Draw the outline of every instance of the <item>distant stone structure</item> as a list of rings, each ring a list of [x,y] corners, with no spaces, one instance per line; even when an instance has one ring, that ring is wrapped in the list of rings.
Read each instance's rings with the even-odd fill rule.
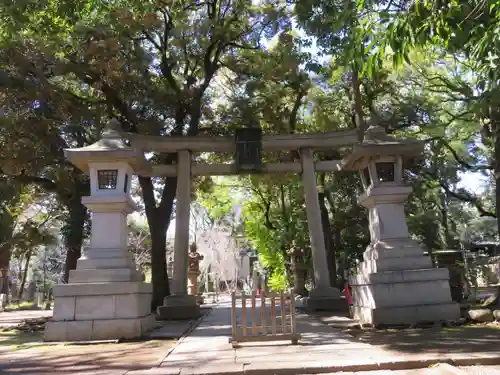
[[[188,294],[194,296],[198,296],[198,277],[200,274],[200,261],[204,258],[201,254],[197,252],[197,245],[194,243],[192,243],[189,250],[188,276]]]
[[[292,241],[292,246],[290,250],[292,269],[294,276],[294,285],[293,292],[298,295],[305,296],[307,295],[307,291],[305,285],[308,267],[305,265],[304,260],[305,250],[296,245],[295,241]]]

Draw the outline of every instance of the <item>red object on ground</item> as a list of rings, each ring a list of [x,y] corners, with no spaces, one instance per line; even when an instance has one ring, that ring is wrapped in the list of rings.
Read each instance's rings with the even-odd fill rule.
[[[346,298],[349,305],[353,305],[351,295],[349,290],[349,286],[346,282],[344,290],[345,298]]]

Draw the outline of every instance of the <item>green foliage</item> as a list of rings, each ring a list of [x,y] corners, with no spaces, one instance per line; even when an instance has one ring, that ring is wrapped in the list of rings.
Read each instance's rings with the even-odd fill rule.
[[[214,114],[216,98],[236,98],[236,94],[220,95],[216,80],[224,74],[231,78],[233,87],[257,77],[271,77],[270,69],[276,70],[275,82],[285,75],[293,75],[294,64],[278,64],[285,54],[277,50],[273,53],[262,47],[262,41],[290,28],[291,22],[285,5],[278,1],[265,1],[257,5],[245,0],[231,1],[223,0],[204,3],[189,1],[178,2],[119,0],[108,2],[76,2],[66,0],[17,3],[5,0],[0,15],[1,26],[0,35],[0,66],[3,72],[0,83],[0,96],[8,98],[6,116],[2,118],[6,148],[1,155],[3,174],[30,176],[29,183],[40,182],[57,194],[68,209],[68,248],[77,255],[84,236],[86,213],[79,205],[79,198],[87,192],[85,182],[80,173],[66,163],[62,150],[68,147],[80,147],[94,142],[108,116],[118,118],[126,130],[137,133],[166,136],[187,134],[196,135],[200,130],[223,133],[228,126],[221,116]],[[175,199],[175,179],[162,179],[156,182],[165,187],[157,204],[151,178],[141,178],[140,182],[152,237],[154,304],[160,304],[166,292],[164,233],[168,227]],[[152,163],[169,164],[175,163],[175,155],[155,154]],[[289,81],[296,85],[294,77],[288,77]],[[237,108],[230,101],[228,107]]]
[[[235,190],[225,184],[223,179],[218,181],[222,184],[213,184],[204,190],[200,190],[197,196],[197,200],[206,211],[207,218],[212,225],[218,221],[224,221],[224,219],[232,220],[234,213],[233,206],[238,202],[234,198]]]

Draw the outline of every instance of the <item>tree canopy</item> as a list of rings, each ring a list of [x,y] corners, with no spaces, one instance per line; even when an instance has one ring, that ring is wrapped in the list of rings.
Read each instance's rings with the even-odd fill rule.
[[[407,208],[410,232],[430,249],[456,248],[466,238],[497,240],[500,223],[495,204],[500,198],[500,106],[498,91],[498,68],[500,1],[437,1],[312,0],[291,2],[268,0],[255,3],[247,0],[169,1],[160,0],[58,1],[17,2],[0,0],[0,244],[0,268],[8,268],[11,256],[23,249],[44,245],[43,231],[20,231],[30,239],[16,238],[16,218],[31,207],[51,203],[66,253],[65,275],[75,267],[90,230],[89,213],[80,198],[89,194],[88,177],[64,159],[64,148],[89,146],[99,138],[105,123],[115,117],[129,133],[160,136],[231,135],[237,127],[259,126],[265,134],[291,134],[357,128],[361,137],[368,124],[375,123],[400,136],[422,139],[426,144],[425,161],[408,169],[406,176],[415,189]],[[220,180],[208,177],[194,179],[196,207],[208,222],[223,221],[233,226],[234,233],[243,233],[258,251],[261,262],[270,272],[272,285],[279,289],[292,281],[290,250],[292,242],[305,250],[305,263],[311,265],[302,181],[298,175],[253,176],[237,177],[230,187],[215,187]],[[332,283],[337,282],[369,243],[366,212],[356,203],[362,189],[358,175],[342,172],[317,174],[317,185]],[[136,192],[147,219],[147,226],[132,225],[131,248],[151,270],[154,308],[161,304],[169,289],[166,266],[167,231],[175,212],[176,178],[138,177]],[[233,163],[233,155],[193,154],[196,163]],[[263,162],[296,161],[298,155],[292,151],[265,154]],[[154,153],[147,156],[154,165],[175,165],[176,154]],[[349,149],[317,153],[317,160],[336,160],[344,157]],[[464,185],[465,177],[476,185]],[[38,215],[36,223],[47,219]]]

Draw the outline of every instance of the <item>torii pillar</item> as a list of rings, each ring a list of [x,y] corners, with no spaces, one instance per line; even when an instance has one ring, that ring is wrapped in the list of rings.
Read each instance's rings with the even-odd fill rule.
[[[330,311],[347,309],[347,303],[341,296],[339,289],[330,285],[330,281],[326,250],[319,201],[314,164],[313,154],[311,149],[301,149],[300,151],[307,217],[313,264],[315,285],[313,289],[309,292],[309,296],[306,300],[307,307],[312,310],[326,310]]]
[[[200,311],[197,296],[189,295],[187,291],[189,248],[189,230],[191,195],[192,189],[191,166],[191,152],[187,150],[178,151],[177,170],[176,213],[176,221],[174,247],[174,269],[171,288],[171,295],[164,298],[164,305],[157,308],[157,319],[168,320],[194,319],[200,316]]]

